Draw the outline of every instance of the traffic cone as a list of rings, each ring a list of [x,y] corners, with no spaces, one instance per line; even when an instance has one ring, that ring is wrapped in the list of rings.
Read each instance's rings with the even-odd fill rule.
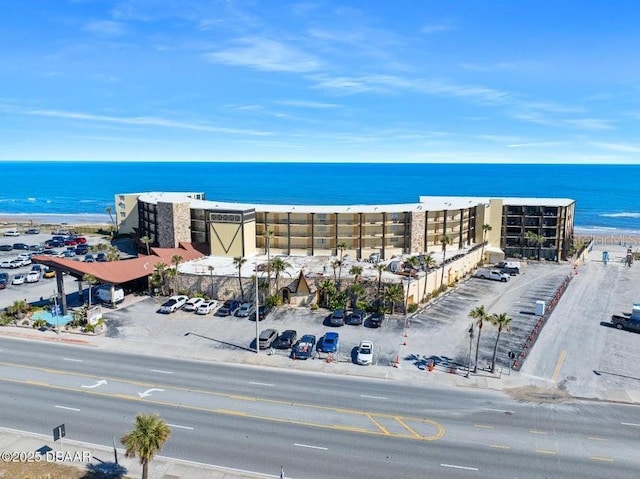
[[[407,345],[407,341],[406,340],[402,342],[401,345],[406,346]]]

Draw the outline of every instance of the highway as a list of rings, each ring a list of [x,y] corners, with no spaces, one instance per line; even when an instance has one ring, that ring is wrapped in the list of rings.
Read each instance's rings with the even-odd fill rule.
[[[48,435],[57,424],[65,423],[68,438],[107,446],[131,429],[136,413],[158,412],[171,426],[173,432],[161,455],[273,475],[283,465],[290,478],[364,477],[373,478],[406,477],[579,478],[636,477],[639,466],[640,424],[638,407],[595,402],[535,404],[516,401],[499,392],[437,388],[395,382],[281,370],[111,353],[82,347],[6,339],[0,339],[0,392],[5,403],[0,413],[0,425],[10,428]]]

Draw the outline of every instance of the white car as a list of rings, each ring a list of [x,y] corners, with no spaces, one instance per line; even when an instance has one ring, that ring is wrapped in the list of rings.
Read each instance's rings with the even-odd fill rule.
[[[160,313],[168,314],[174,312],[183,307],[188,299],[188,296],[182,295],[175,295],[177,296],[172,296],[163,304],[159,310]]]
[[[196,314],[203,315],[209,314],[210,313],[214,310],[218,303],[217,301],[213,300],[209,301],[205,301],[201,302],[196,311]]]
[[[235,316],[240,317],[248,317],[253,314],[254,310],[254,303],[245,302],[240,305],[240,306],[238,310],[236,311]]]
[[[7,260],[0,262],[0,268],[14,268],[14,266],[10,260]]]
[[[8,236],[15,237],[20,236],[20,232],[18,230],[14,229],[9,229],[11,230],[7,230],[4,232],[4,236]]]
[[[19,274],[13,277],[12,283],[13,285],[17,285],[24,284],[25,282],[25,275]]]
[[[183,309],[186,311],[197,311],[198,307],[204,302],[204,299],[199,297],[193,297],[195,298],[190,298],[184,305]]]
[[[17,258],[18,261],[19,259],[22,263],[22,266],[26,266],[32,264],[31,255],[27,254],[20,254]]]
[[[356,362],[360,365],[371,365],[373,362],[373,343],[368,340],[362,340],[358,348]]]
[[[30,271],[26,276],[26,282],[29,283],[34,283],[39,281],[40,279],[40,272],[38,271]]]

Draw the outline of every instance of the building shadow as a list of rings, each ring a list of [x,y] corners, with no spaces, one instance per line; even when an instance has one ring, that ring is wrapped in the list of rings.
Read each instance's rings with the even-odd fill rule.
[[[183,335],[185,336],[189,336],[191,335],[205,339],[216,343],[234,348],[255,353],[255,348],[250,348],[232,343],[227,342],[195,333],[191,332],[188,332]],[[255,338],[254,341],[255,344]]]

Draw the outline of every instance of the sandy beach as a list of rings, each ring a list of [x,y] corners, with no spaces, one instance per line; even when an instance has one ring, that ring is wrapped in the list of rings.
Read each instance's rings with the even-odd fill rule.
[[[112,222],[108,215],[102,214],[8,214],[0,213],[0,226],[9,227],[36,227],[40,226],[73,225],[83,226],[94,225],[111,225]]]

